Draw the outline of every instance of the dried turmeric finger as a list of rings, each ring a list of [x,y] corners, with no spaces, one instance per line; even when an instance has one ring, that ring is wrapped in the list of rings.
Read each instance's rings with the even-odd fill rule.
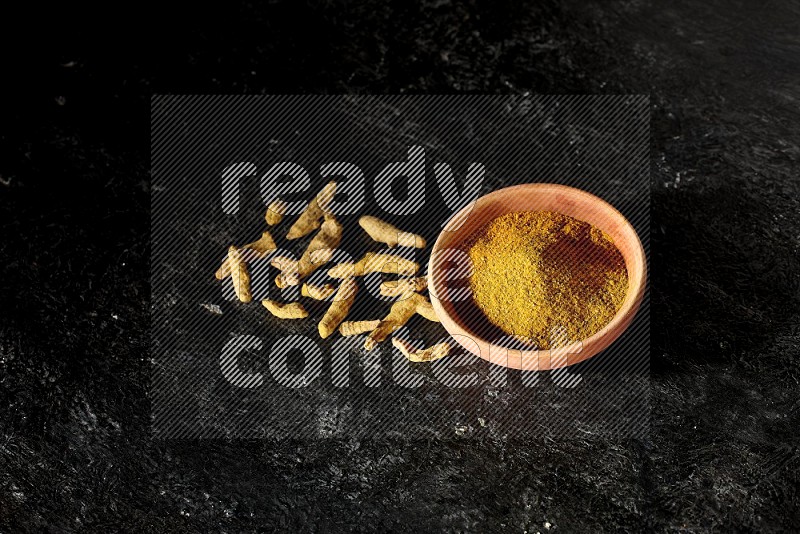
[[[308,276],[322,265],[328,262],[333,255],[334,250],[339,246],[342,236],[343,226],[331,215],[326,215],[319,231],[314,237],[301,257],[295,264],[287,263],[286,267],[276,280],[277,287],[284,287],[288,285],[298,285],[300,280]]]
[[[297,265],[298,261],[292,258],[285,256],[276,256],[271,259],[270,265],[282,271],[286,270],[295,269]]]
[[[389,223],[372,216],[363,216],[358,220],[359,224],[373,240],[387,244],[390,248],[394,248],[395,246],[408,247],[425,248],[426,244],[425,239],[419,235],[402,231]]]
[[[301,289],[301,295],[303,296],[312,298],[316,300],[324,300],[333,295],[337,288],[331,284],[318,285],[305,282]]]
[[[279,199],[273,201],[268,207],[265,215],[265,219],[268,225],[273,226],[280,223],[288,207],[287,203]]]
[[[262,305],[273,315],[282,319],[300,319],[308,317],[308,313],[300,302],[287,303],[283,304],[273,300],[265,299],[267,300],[262,300]]]
[[[215,278],[218,280],[223,280],[231,274],[231,270],[229,261],[227,255],[220,267],[215,273]]]
[[[270,233],[265,230],[259,239],[252,243],[245,245],[241,248],[242,258],[245,262],[266,257],[269,253],[276,249],[277,247]],[[219,281],[230,275],[231,271],[230,265],[227,257],[214,275]]]
[[[328,210],[329,205],[335,195],[336,185],[336,181],[331,181],[325,186],[309,204],[292,226],[289,231],[286,237],[290,241],[307,235],[320,227],[322,217]]]
[[[333,278],[343,278],[364,275],[377,272],[406,276],[415,274],[419,268],[419,264],[396,255],[383,253],[375,253],[369,252],[362,259],[355,263],[349,262],[341,263],[328,270],[328,275]]]
[[[282,272],[276,276],[275,281],[277,287],[281,289],[290,286],[295,286],[299,284],[300,279],[297,272],[293,270],[288,270]]]
[[[368,320],[366,321],[344,321],[339,327],[339,331],[342,336],[347,337],[353,336],[369,332],[377,328],[380,323],[380,320]]]
[[[450,345],[446,342],[440,343],[424,349],[415,349],[408,341],[393,337],[391,342],[410,362],[428,362],[440,359],[448,355],[450,350]]]
[[[274,240],[268,231],[264,231],[258,240],[245,246],[244,248],[256,252],[260,259],[264,257],[270,252],[276,249],[277,247]]]
[[[371,350],[379,343],[385,340],[393,331],[402,326],[416,313],[418,313],[427,319],[430,319],[430,314],[433,310],[427,298],[420,294],[416,293],[405,294],[405,298],[394,303],[390,309],[390,312],[370,334],[367,338],[364,345],[366,350]]]
[[[327,337],[334,332],[347,315],[355,299],[357,289],[357,285],[354,279],[349,278],[342,281],[337,292],[333,302],[319,323],[318,328],[320,335],[323,339]]]
[[[250,302],[252,299],[250,284],[250,276],[246,264],[242,259],[241,252],[234,245],[228,248],[228,261],[231,271],[231,276],[234,290],[237,297],[241,302]]]
[[[422,291],[427,288],[427,277],[417,277],[415,278],[411,278],[389,281],[385,281],[380,284],[380,294],[384,296],[392,297],[401,295],[410,292],[417,292]]]
[[[419,303],[417,308],[416,313],[428,320],[434,322],[440,322],[440,321],[435,312],[430,301],[427,299],[425,299]]]
[[[326,215],[325,220],[322,224],[320,230],[312,240],[298,263],[298,272],[301,278],[307,277],[310,274],[318,267],[328,262],[332,256],[334,251],[339,245],[342,239],[343,227],[333,216]]]

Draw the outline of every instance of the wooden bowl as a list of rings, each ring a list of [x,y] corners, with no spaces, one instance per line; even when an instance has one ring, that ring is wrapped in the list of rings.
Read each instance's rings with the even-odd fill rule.
[[[511,368],[525,370],[548,370],[572,365],[594,356],[615,341],[631,323],[641,303],[646,283],[646,259],[642,245],[634,229],[621,213],[605,201],[587,192],[563,185],[534,183],[514,186],[495,191],[480,198],[454,215],[448,222],[438,237],[432,249],[428,272],[428,280],[432,305],[443,326],[454,339],[468,351],[492,363]],[[511,212],[541,210],[558,212],[595,225],[609,235],[623,256],[628,273],[629,284],[626,297],[619,311],[608,324],[594,335],[565,347],[546,350],[528,349],[519,341],[513,349],[512,344],[494,341],[506,336],[490,323],[469,297],[464,299],[463,279],[460,301],[457,284],[446,282],[458,277],[458,267],[464,268],[464,261],[459,262],[453,249],[458,249],[468,236],[493,219]]]

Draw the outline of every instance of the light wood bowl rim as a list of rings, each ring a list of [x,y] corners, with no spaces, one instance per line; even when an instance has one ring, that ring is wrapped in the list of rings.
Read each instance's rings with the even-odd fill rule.
[[[602,199],[588,192],[568,186],[549,183],[528,183],[496,190],[479,198],[452,216],[438,236],[432,248],[428,268],[428,282],[431,303],[442,325],[456,342],[469,352],[492,363],[510,368],[524,370],[549,370],[573,365],[593,357],[608,347],[627,329],[640,307],[647,281],[647,261],[641,241],[632,225],[617,209]],[[618,224],[622,226],[627,235],[626,249],[630,249],[630,254],[625,257],[629,278],[628,292],[621,308],[608,324],[592,336],[562,349],[556,355],[547,350],[526,350],[512,349],[492,344],[468,329],[458,317],[452,305],[445,306],[436,296],[437,273],[440,265],[434,262],[435,255],[445,248],[459,245],[461,241],[456,242],[449,229],[455,222],[469,216],[474,210],[489,210],[497,200],[510,194],[527,196],[536,195],[561,195],[604,212]],[[520,210],[515,209],[501,213],[495,216]],[[469,223],[465,218],[464,226]],[[472,231],[478,227],[475,223]]]

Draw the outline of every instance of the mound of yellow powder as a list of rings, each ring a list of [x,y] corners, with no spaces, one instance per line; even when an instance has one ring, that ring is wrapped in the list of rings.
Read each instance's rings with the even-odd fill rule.
[[[628,277],[623,257],[608,235],[588,223],[554,212],[539,211],[509,213],[491,221],[469,237],[465,246],[473,264],[473,274],[470,279],[474,302],[490,322],[507,334],[527,339],[542,349],[584,339],[597,332],[611,320],[623,303],[628,288]]]

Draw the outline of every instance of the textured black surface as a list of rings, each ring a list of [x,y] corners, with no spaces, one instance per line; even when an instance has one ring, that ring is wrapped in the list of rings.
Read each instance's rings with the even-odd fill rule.
[[[2,306],[0,310],[0,531],[136,530],[245,531],[303,527],[319,530],[462,530],[559,531],[792,530],[798,526],[798,434],[800,218],[798,87],[800,48],[796,2],[730,6],[722,2],[672,3],[614,2],[607,6],[443,1],[410,7],[404,2],[347,6],[334,2],[234,5],[211,12],[139,8],[112,14],[64,6],[36,12],[22,38],[6,48],[5,85],[21,94],[4,98],[0,160]],[[150,92],[649,92],[652,96],[652,309],[653,429],[649,440],[614,442],[383,441],[253,442],[155,442],[149,439],[148,363],[148,105]]]

